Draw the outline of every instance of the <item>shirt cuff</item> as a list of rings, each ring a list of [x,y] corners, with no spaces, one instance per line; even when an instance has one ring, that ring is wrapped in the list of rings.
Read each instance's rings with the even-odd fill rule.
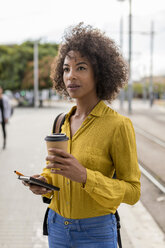
[[[45,198],[51,199],[53,195],[53,190],[51,193],[43,194],[42,197],[47,197]]]
[[[93,190],[96,184],[95,176],[95,172],[93,170],[87,169],[86,168],[87,174],[87,179],[85,184],[82,184],[82,188],[89,193],[91,193]]]

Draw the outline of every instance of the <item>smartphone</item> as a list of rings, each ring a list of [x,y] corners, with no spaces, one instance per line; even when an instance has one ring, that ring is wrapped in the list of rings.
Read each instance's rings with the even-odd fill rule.
[[[27,176],[23,176],[19,175],[18,178],[19,179],[24,181],[24,182],[40,186],[50,190],[59,191],[60,189],[60,188],[53,185],[52,185],[40,180],[33,177]]]

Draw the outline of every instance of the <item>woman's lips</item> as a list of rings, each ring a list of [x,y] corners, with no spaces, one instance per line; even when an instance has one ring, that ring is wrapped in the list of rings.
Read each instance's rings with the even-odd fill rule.
[[[71,84],[67,86],[67,89],[71,90],[75,90],[79,88],[80,88],[80,86],[75,84]]]

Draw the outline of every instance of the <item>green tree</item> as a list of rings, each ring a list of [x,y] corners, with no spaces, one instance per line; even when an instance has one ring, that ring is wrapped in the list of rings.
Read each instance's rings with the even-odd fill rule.
[[[25,89],[30,88],[32,88],[33,83],[27,81],[28,77],[32,82],[33,74],[33,49],[34,43],[31,41],[27,41],[19,45],[0,46],[0,83],[4,88],[5,89],[16,90],[23,89],[25,86]],[[46,70],[48,74],[50,72],[49,71],[46,64],[46,60],[48,63],[49,66],[51,64],[48,61],[49,58],[52,62],[52,58],[57,55],[58,48],[58,44],[44,43],[45,44],[39,43],[39,66],[40,64],[44,66],[45,66],[45,72]],[[40,73],[40,78],[38,79],[42,82],[41,85],[45,84],[44,85],[43,88],[49,88],[50,86],[50,81],[48,75],[46,76],[45,77],[45,73]],[[31,76],[27,77],[27,74],[31,74]],[[25,82],[25,78],[26,80],[26,85]]]
[[[45,56],[39,60],[39,89],[43,89],[52,87],[52,84],[50,78],[50,72],[51,64],[53,60],[53,57],[49,56]],[[34,78],[33,73],[34,64],[33,61],[29,61],[31,62],[28,62],[24,76],[24,78],[21,87],[23,89],[32,89],[33,87]]]

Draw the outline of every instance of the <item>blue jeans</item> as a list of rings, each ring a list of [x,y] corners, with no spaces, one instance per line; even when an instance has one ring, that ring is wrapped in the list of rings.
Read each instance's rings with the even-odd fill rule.
[[[49,248],[117,248],[117,234],[116,219],[114,215],[110,214],[103,216],[96,217],[83,219],[71,219],[65,218],[61,216],[52,210],[50,208],[48,216],[48,234]]]

